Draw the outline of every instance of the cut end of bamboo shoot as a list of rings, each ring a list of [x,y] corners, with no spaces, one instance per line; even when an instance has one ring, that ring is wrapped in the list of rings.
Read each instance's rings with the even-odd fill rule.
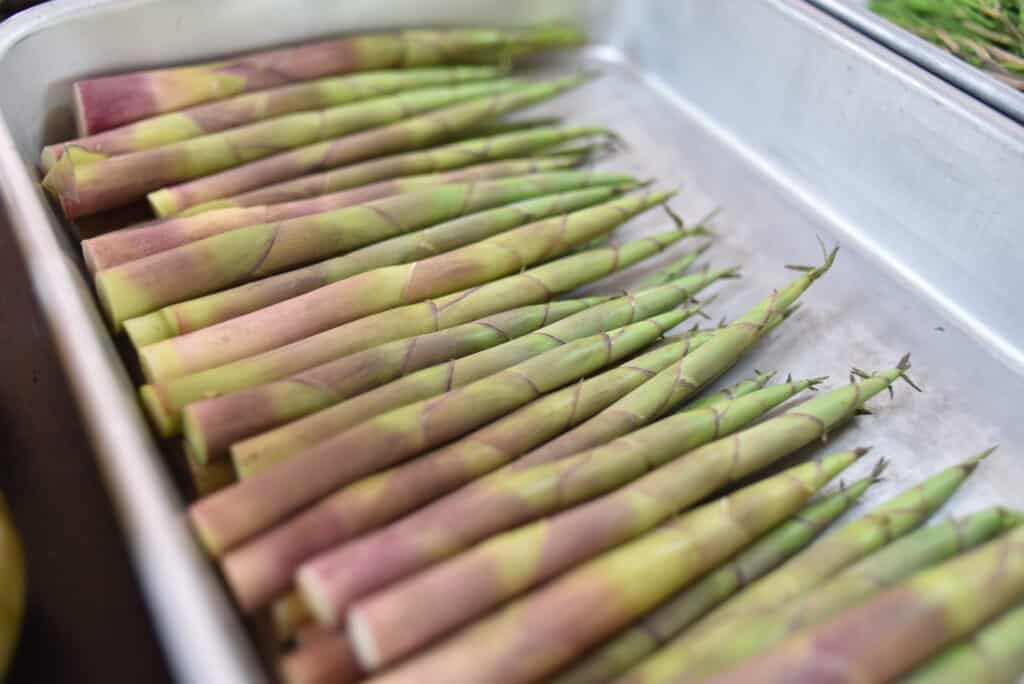
[[[186,410],[182,412],[181,424],[183,436],[191,457],[201,464],[206,465],[210,464],[210,449],[202,426],[196,422],[195,416],[190,411]]]
[[[42,151],[40,157],[40,168],[44,173],[48,173],[56,164],[59,160],[59,156],[57,150],[54,146],[47,146]]]
[[[161,382],[182,376],[186,373],[176,358],[170,358],[165,354],[161,354],[165,350],[160,346],[154,344],[138,349],[138,357],[143,374],[148,382]]]
[[[162,438],[169,438],[176,435],[180,426],[178,417],[166,407],[160,397],[158,390],[151,385],[145,385],[140,390],[140,396],[145,410],[150,420]]]
[[[140,308],[145,309],[146,305],[131,295],[138,293],[129,287],[124,287],[124,282],[118,282],[118,274],[115,270],[99,271],[94,276],[94,284],[101,307],[114,332],[119,333],[123,330],[125,320],[132,316],[126,315],[126,311],[132,311]]]
[[[162,189],[147,194],[147,200],[154,214],[159,218],[164,218],[169,217],[175,214],[180,210],[177,206],[174,194],[167,189]]]
[[[197,512],[196,504],[193,504],[188,511],[188,518],[196,537],[204,550],[211,558],[218,558],[223,555],[227,548],[226,546],[218,536],[204,520],[201,512]]]
[[[236,475],[231,463],[227,462],[220,462],[209,464],[200,464],[192,457],[186,444],[184,450],[195,492],[198,497],[206,496],[227,487],[237,481]]]
[[[61,143],[45,147],[40,155],[40,167],[48,174],[62,159],[69,158],[72,166],[80,166],[107,159],[111,156],[100,152],[96,152],[70,143]]]
[[[135,349],[140,350],[148,345],[168,339],[177,335],[177,331],[175,331],[161,311],[156,311],[146,315],[126,320],[123,324],[124,329]]]
[[[270,609],[270,619],[273,629],[275,638],[281,643],[287,642],[294,638],[301,628],[312,625],[312,617],[301,596],[296,592],[292,592],[272,602]]]
[[[362,668],[369,672],[376,671],[381,665],[379,656],[372,630],[358,609],[349,611],[347,622],[347,629],[350,641],[357,661]]]
[[[74,170],[73,165],[69,157],[66,155],[51,168],[50,168],[42,180],[41,184],[50,194],[60,202],[63,211],[67,214],[65,198],[69,196],[74,196]]]
[[[100,270],[102,270],[98,262],[99,256],[95,253],[91,239],[86,239],[81,242],[81,248],[84,261],[89,272],[94,274]]]
[[[320,580],[319,576],[308,568],[302,568],[297,573],[295,579],[296,586],[308,609],[318,623],[326,625],[338,625],[342,616],[337,615],[333,609],[333,603],[327,594],[326,589]]]

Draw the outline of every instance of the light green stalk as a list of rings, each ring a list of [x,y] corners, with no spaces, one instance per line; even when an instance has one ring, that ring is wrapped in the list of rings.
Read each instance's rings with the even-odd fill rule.
[[[42,168],[47,171],[61,158],[68,147],[76,147],[105,158],[158,147],[297,111],[322,109],[413,89],[495,78],[501,74],[497,68],[484,66],[458,66],[395,70],[384,70],[315,80],[263,90],[157,116],[96,134],[44,147],[41,157]]]
[[[609,494],[559,514],[497,536],[444,563],[381,592],[367,601],[382,604],[390,614],[401,606],[418,606],[443,587],[474,586],[471,598],[436,609],[417,632],[407,625],[398,635],[378,635],[378,647],[395,657],[535,586],[570,567],[650,529],[728,485],[749,476],[802,447],[822,438],[833,428],[853,416],[864,402],[905,374],[905,364],[860,382],[820,395],[783,414],[688,452],[670,427],[681,417],[677,415],[600,448],[604,460],[615,465],[619,450],[628,446],[644,456],[645,464],[666,464]],[[337,619],[352,600],[366,594],[361,585],[366,573],[355,574],[357,569],[390,567],[398,556],[400,535],[392,535],[380,546],[365,546],[360,564],[350,560],[341,574],[324,560],[323,573],[316,572],[317,559],[303,567],[297,576],[313,612],[322,620]],[[436,549],[432,538],[405,540],[406,548],[411,545],[418,560]],[[504,567],[522,568],[510,576],[495,571]],[[370,550],[383,548],[387,563]],[[543,558],[543,563],[522,563],[523,559]]]
[[[644,382],[664,364],[670,363],[706,342],[711,333],[696,331],[676,338],[669,338],[666,344],[637,359],[596,377],[555,392],[436,452],[438,459],[456,459],[472,477],[518,457],[522,452],[547,440],[600,410],[620,396]],[[454,482],[457,477],[455,468],[432,469],[430,487],[421,483],[414,489],[405,493],[418,498],[425,492],[436,492],[427,496],[438,496],[456,485],[436,482]],[[273,463],[243,457],[239,452],[233,463],[240,479],[260,472]],[[402,498],[395,495],[386,499],[389,504],[401,505]],[[426,459],[417,459],[408,465],[414,469]],[[384,473],[372,478],[385,477]]]
[[[600,448],[590,450],[553,462],[535,462],[505,468],[484,478],[371,537],[365,537],[348,546],[342,546],[308,563],[300,573],[300,581],[310,606],[323,622],[337,624],[352,601],[408,576],[419,569],[453,555],[487,536],[562,510],[602,494],[639,477],[677,456],[741,429],[796,394],[814,386],[818,379],[771,386],[738,399],[681,414]],[[341,494],[337,507],[326,504],[321,508],[335,512],[347,503]],[[420,635],[424,644],[431,635]]]
[[[711,271],[706,277],[684,278],[659,288],[642,291],[633,297],[617,299],[572,316],[522,338],[450,363],[421,371],[395,382],[344,402],[333,401],[324,409],[300,419],[236,444],[231,450],[237,460],[275,462],[310,448],[369,417],[411,401],[423,399],[492,373],[535,354],[547,351],[567,341],[640,320],[684,303],[702,289],[715,282],[720,273]],[[684,319],[700,313],[700,307],[685,310]]]
[[[986,540],[1003,529],[1009,518],[996,508],[958,523],[950,523],[922,530],[887,547],[889,542],[915,529],[952,496],[977,465],[977,458],[942,472],[889,501],[863,517],[843,527],[735,597],[638,668],[628,680],[633,684],[670,683],[682,675],[706,678],[723,671],[782,642],[802,628],[820,622],[918,570]]]
[[[531,86],[518,79],[497,79],[436,88],[425,88],[359,102],[310,111],[299,111],[136,152],[100,159],[94,153],[89,164],[76,163],[74,158],[66,155],[54,165],[42,182],[57,197],[70,219],[126,205],[159,188],[208,175],[267,157],[280,152],[406,120],[417,115],[481,98],[492,98],[500,94],[520,91]]]
[[[551,115],[553,116],[537,116],[514,119],[503,119],[488,121],[461,131],[452,137],[452,141],[467,140],[484,136],[489,136],[512,132],[523,131],[530,129],[562,125],[563,117]]]
[[[867,515],[843,527],[774,572],[755,583],[714,612],[702,623],[703,627],[737,619],[744,615],[787,603],[842,569],[921,525],[954,494],[990,451],[986,451],[963,463],[943,471],[881,505]]]
[[[351,206],[403,193],[430,188],[445,184],[487,180],[566,169],[575,165],[579,159],[569,155],[506,160],[471,166],[453,171],[385,180],[323,196],[272,205],[220,209],[193,216],[184,216],[152,221],[105,233],[82,241],[83,256],[91,272],[100,271],[241,227],[264,223],[269,223]]]
[[[742,355],[766,334],[773,319],[791,306],[813,283],[830,269],[838,251],[825,254],[825,262],[817,268],[799,267],[807,272],[783,288],[774,292],[734,322],[718,330],[711,341],[699,350],[659,373],[655,378],[589,420],[539,448],[549,458],[576,452],[604,443],[638,428],[664,415],[716,379],[734,365]]]
[[[803,631],[766,653],[705,682],[725,684],[754,681],[763,682],[827,681],[832,682],[873,682],[892,681],[959,639],[966,637],[1011,606],[1024,599],[1024,528],[1018,527],[985,545],[928,569],[823,623]]]
[[[82,80],[74,84],[76,117],[80,135],[89,135],[158,114],[236,95],[330,75],[377,69],[419,67],[468,61],[502,62],[516,56],[527,55],[551,47],[578,45],[584,40],[578,28],[564,26],[539,26],[522,29],[457,29],[441,31],[418,30],[348,36],[251,53],[216,62],[127,73]]]
[[[524,684],[542,679],[693,581],[799,510],[827,482],[859,458],[860,452],[845,452],[793,468],[698,509],[586,563],[527,596],[459,632],[429,650],[377,678],[386,684],[412,684],[422,682],[444,682],[448,684]],[[349,620],[349,630],[357,656],[362,664],[376,669],[383,661],[376,637],[384,623],[372,621],[375,615],[366,608],[354,610]],[[505,575],[520,575],[520,567],[501,568]],[[409,613],[408,620],[414,623],[430,617]],[[454,602],[460,592],[452,590]]]
[[[577,340],[429,400],[416,402],[370,419],[300,454],[192,505],[188,514],[205,547],[213,553],[222,552],[282,521],[286,517],[340,487],[436,447],[500,417],[550,391],[560,387],[648,346],[685,315],[680,312],[671,312],[612,331]]]
[[[459,469],[464,453],[441,450],[398,468],[350,485],[225,557],[223,568],[241,605],[254,609],[289,585],[299,564],[322,552],[393,519],[405,511],[429,500],[427,489],[436,471],[456,471],[452,478],[468,479],[486,473],[489,466],[476,460]],[[635,477],[643,462],[635,454],[623,453],[619,463],[593,463],[588,456],[566,459],[563,463],[501,469],[432,505],[416,518],[425,537],[440,542],[443,535],[459,540],[451,544],[452,550],[483,536],[598,495],[622,481]],[[712,420],[705,415],[693,415],[693,434],[686,437],[692,445],[711,439],[715,432],[704,424]],[[435,526],[439,515],[443,520],[456,511],[475,520],[451,524],[438,533]],[[383,572],[383,581],[410,569],[393,565]],[[791,396],[805,386],[800,384],[775,391],[775,396]],[[485,516],[474,514],[482,501],[489,510]],[[743,424],[740,418],[722,428],[727,430]],[[352,567],[353,574],[365,575],[366,567]],[[750,411],[741,406],[737,412],[751,420]],[[772,403],[766,396],[759,402],[762,408]],[[416,494],[402,494],[408,488],[416,488]]]
[[[442,186],[384,198],[369,203],[303,216],[274,223],[257,224],[235,229],[95,273],[94,278],[100,300],[110,320],[117,328],[125,320],[171,304],[357,249],[362,246],[479,211],[538,196],[591,186],[629,184],[632,178],[619,174],[593,174],[581,171],[561,171],[521,177]]]
[[[482,132],[468,140],[450,143],[430,149],[407,152],[347,165],[257,188],[244,193],[195,205],[180,214],[185,216],[228,207],[248,207],[290,202],[333,193],[379,181],[411,175],[439,172],[485,162],[529,155],[542,152],[565,142],[586,137],[611,135],[607,128],[592,126],[578,126],[564,127],[547,126],[518,132],[504,133]]]
[[[586,655],[553,680],[551,684],[599,684],[610,681],[625,672],[749,583],[767,573],[811,543],[819,534],[856,503],[866,490],[877,481],[886,463],[881,460],[872,475],[823,499],[808,504],[789,520],[766,534],[731,560],[642,617],[637,623]]]
[[[559,216],[542,219],[480,241],[429,258],[361,273],[210,327],[142,348],[138,354],[148,379],[160,381],[212,368],[269,351],[363,317],[490,282],[558,257],[597,236],[607,234],[635,216],[669,199],[673,193],[658,192],[621,198]],[[283,244],[280,233],[274,244]]]
[[[1024,672],[1024,604],[1020,604],[992,622],[942,652],[920,666],[904,678],[898,681],[902,684],[963,684],[969,682],[979,684],[1015,684]]]
[[[183,419],[186,439],[199,462],[223,457],[233,443],[369,391],[417,371],[506,343],[587,308],[592,302],[585,300],[570,300],[518,308],[455,327],[388,343],[312,368],[282,380],[195,402],[185,407]],[[240,470],[251,471],[251,465]],[[238,463],[250,463],[242,458]]]
[[[333,282],[377,268],[424,259],[500,233],[529,222],[564,213],[612,199],[620,194],[623,186],[606,186],[573,191],[529,199],[444,222],[429,228],[378,242],[337,257],[166,307],[146,315],[125,321],[125,329],[137,349],[258,310]]]
[[[763,372],[755,371],[755,375],[736,384],[698,398],[684,405],[684,410],[691,410],[710,407],[744,396],[762,388],[776,375],[775,371]],[[779,317],[779,324],[785,319],[785,315]],[[790,376],[784,381],[788,383],[792,381],[792,377]]]
[[[376,157],[425,147],[449,139],[452,132],[495,119],[505,114],[555,96],[588,80],[587,75],[578,75],[547,82],[535,83],[507,92],[458,104],[416,116],[388,125],[326,141],[300,147],[195,180],[161,189],[148,195],[149,202],[157,216],[166,216],[208,201],[229,197],[278,182]]]
[[[686,235],[686,231],[672,231],[627,243],[617,248],[605,248],[573,255],[494,282],[418,304],[402,307],[363,318],[275,350],[213,369],[180,377],[168,382],[146,385],[139,391],[148,413],[161,434],[173,434],[179,429],[180,411],[188,404],[206,397],[234,391],[285,378],[299,372],[387,342],[448,328],[516,307],[547,301],[559,293],[569,291],[652,256]]]

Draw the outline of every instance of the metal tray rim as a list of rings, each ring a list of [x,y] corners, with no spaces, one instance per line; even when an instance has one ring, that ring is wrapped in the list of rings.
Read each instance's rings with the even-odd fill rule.
[[[181,681],[204,681],[210,672],[218,672],[222,682],[265,682],[267,678],[235,609],[231,606],[210,564],[197,547],[182,511],[182,500],[149,432],[137,402],[129,401],[122,387],[131,383],[110,338],[78,335],[101,317],[75,266],[66,257],[45,213],[44,200],[23,164],[2,112],[0,112],[0,191],[37,298],[44,313],[90,437],[97,452],[97,460],[124,533],[171,668]],[[118,0],[59,0],[48,5],[29,9],[0,26],[0,58],[25,37],[83,13],[113,6]],[[126,0],[128,5],[144,4],[148,0]],[[195,648],[204,641],[210,648]]]
[[[924,69],[938,76],[1019,123],[1024,125],[1024,95],[1007,85],[985,74],[943,50],[849,0],[806,0],[812,4]]]

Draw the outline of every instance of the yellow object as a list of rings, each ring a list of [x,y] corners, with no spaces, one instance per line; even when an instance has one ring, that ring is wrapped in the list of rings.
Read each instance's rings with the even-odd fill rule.
[[[15,651],[23,617],[25,604],[25,575],[23,551],[20,539],[11,519],[5,499],[0,494],[0,679],[6,674]]]

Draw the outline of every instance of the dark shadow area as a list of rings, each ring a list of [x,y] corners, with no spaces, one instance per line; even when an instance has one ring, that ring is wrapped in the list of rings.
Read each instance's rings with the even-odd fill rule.
[[[0,489],[8,498],[26,553],[28,590],[27,615],[17,654],[7,682],[140,682],[155,683],[171,681],[106,492],[45,323],[39,311],[6,218],[0,208],[0,371],[5,381],[0,384]]]

